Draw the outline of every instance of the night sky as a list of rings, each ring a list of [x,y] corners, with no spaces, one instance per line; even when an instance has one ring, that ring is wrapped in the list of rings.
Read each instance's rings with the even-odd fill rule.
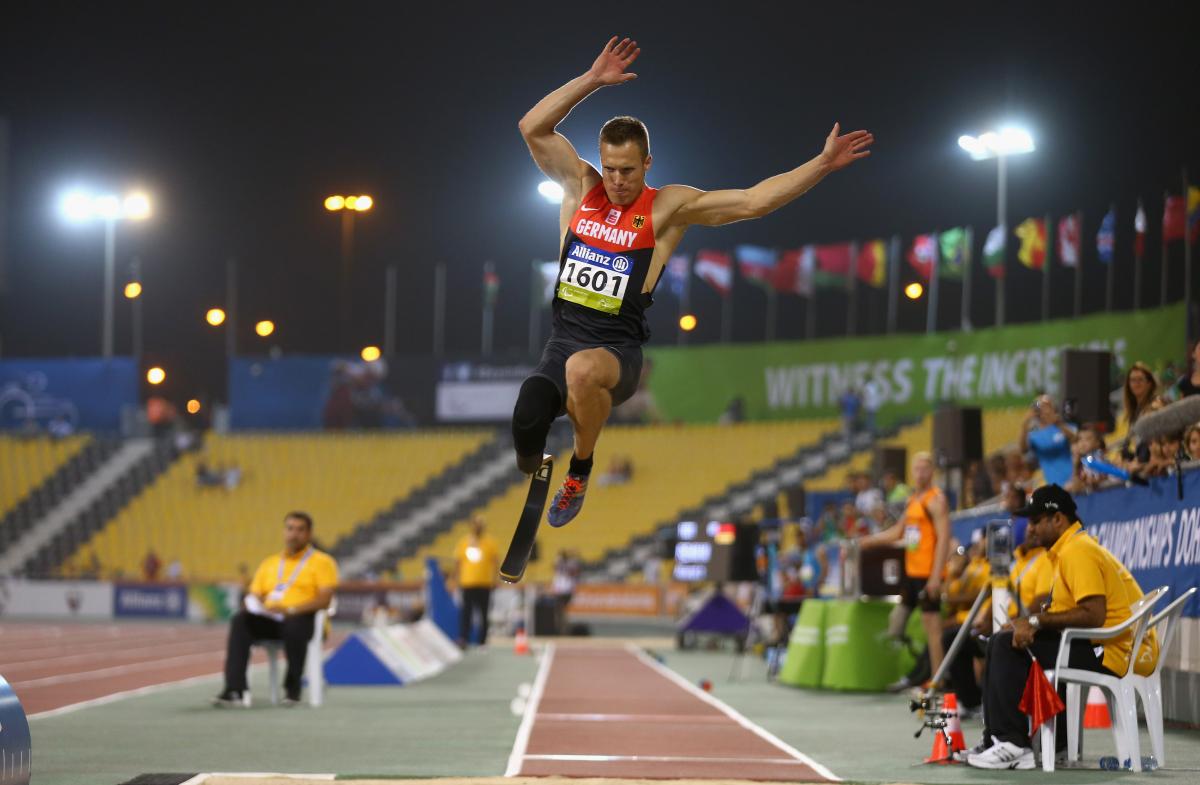
[[[654,158],[651,185],[681,182],[707,189],[748,186],[815,156],[834,121],[875,132],[874,154],[768,218],[718,229],[692,228],[680,248],[687,252],[748,242],[779,247],[902,234],[973,224],[978,249],[995,216],[995,165],[970,161],[955,140],[1013,117],[1032,128],[1039,150],[1010,161],[1009,220],[1085,210],[1086,309],[1103,308],[1103,285],[1092,238],[1109,202],[1119,208],[1117,307],[1131,307],[1132,213],[1140,195],[1150,216],[1144,305],[1157,304],[1162,190],[1178,191],[1183,166],[1200,181],[1200,46],[1185,37],[1184,3],[1122,5],[1120,13],[1088,3],[935,4],[814,3],[548,4],[249,3],[113,4],[9,3],[0,17],[0,112],[10,127],[5,289],[0,298],[0,348],[6,356],[93,355],[100,351],[102,233],[99,227],[66,227],[56,215],[56,196],[69,185],[144,186],[156,200],[154,220],[118,228],[118,286],[133,255],[144,263],[146,360],[167,367],[170,397],[224,397],[223,333],[204,324],[204,310],[223,301],[226,259],[239,259],[239,351],[329,354],[383,341],[383,269],[400,266],[398,353],[430,352],[434,263],[449,265],[447,353],[463,357],[479,351],[482,262],[493,259],[502,282],[496,324],[497,353],[522,356],[528,340],[529,262],[557,256],[557,211],[534,191],[541,178],[517,133],[517,119],[544,94],[587,69],[610,34],[634,36],[643,49],[633,84],[602,90],[578,108],[560,129],[595,163],[598,126],[615,114],[635,114],[649,125]],[[321,207],[330,193],[370,193],[377,205],[357,222],[353,330],[340,344],[336,328],[339,220]],[[1009,321],[1035,320],[1040,312],[1039,279],[1010,260]],[[762,292],[740,283],[735,298],[735,339],[763,336]],[[720,300],[695,279],[696,343],[717,339]],[[651,319],[655,343],[674,343],[677,302],[662,289]],[[820,334],[844,334],[844,296],[829,292],[818,304]],[[781,296],[779,337],[803,335],[803,301]],[[1054,315],[1069,316],[1071,273],[1055,269]],[[883,299],[868,291],[860,302],[865,326],[883,327]],[[984,279],[975,292],[976,322],[991,323],[992,282]],[[944,329],[957,325],[959,289],[946,285],[941,312]],[[117,353],[130,350],[129,306],[118,297]],[[902,308],[901,329],[923,329],[924,305]],[[251,332],[260,317],[280,325],[268,344]]]

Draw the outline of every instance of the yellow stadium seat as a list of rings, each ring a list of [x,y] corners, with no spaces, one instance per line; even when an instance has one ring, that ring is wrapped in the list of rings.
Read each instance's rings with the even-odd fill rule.
[[[91,437],[84,435],[77,435],[59,439],[44,437],[27,438],[0,435],[0,518],[2,518],[33,490],[42,484],[89,443]]]

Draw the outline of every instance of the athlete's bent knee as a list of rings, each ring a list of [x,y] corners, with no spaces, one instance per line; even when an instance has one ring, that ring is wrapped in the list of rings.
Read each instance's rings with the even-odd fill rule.
[[[595,359],[582,357],[577,354],[569,358],[565,368],[567,385],[569,390],[577,390],[598,387],[602,387],[602,370],[599,364]]]
[[[531,470],[522,465],[522,470],[531,471],[539,465],[550,428],[561,408],[561,395],[554,383],[542,376],[532,376],[525,380],[520,390],[513,414],[512,429],[515,447],[519,461],[523,457],[536,461]]]

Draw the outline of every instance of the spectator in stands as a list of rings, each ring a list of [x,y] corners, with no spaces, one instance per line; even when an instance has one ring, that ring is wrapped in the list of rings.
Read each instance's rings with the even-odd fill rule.
[[[1005,455],[1006,482],[1010,485],[1017,485],[1028,486],[1032,478],[1032,472],[1023,454],[1019,449],[1012,448]]]
[[[1132,474],[1139,475],[1147,475],[1153,468],[1162,464],[1161,444],[1157,439],[1147,440],[1141,440],[1130,434],[1120,452],[1120,458],[1125,469]],[[1163,408],[1168,402],[1161,396],[1155,396],[1142,408],[1141,415],[1145,415]]]
[[[1024,421],[1020,437],[1020,449],[1022,453],[1033,452],[1048,484],[1066,485],[1072,474],[1072,459],[1071,446],[1075,439],[1075,430],[1063,421],[1051,397],[1047,395],[1041,395],[1034,402]]]
[[[1156,438],[1153,444],[1151,460],[1146,470],[1146,474],[1150,476],[1163,476],[1174,473],[1179,462],[1187,458],[1183,453],[1183,436],[1181,432],[1175,432]]]
[[[718,417],[718,423],[722,425],[734,424],[744,422],[745,418],[745,402],[743,397],[738,395],[731,400],[722,414]]]
[[[1083,529],[1073,497],[1058,485],[1045,485],[1035,491],[1028,504],[1016,513],[1029,519],[1026,537],[1032,544],[1044,546],[1053,568],[1051,602],[1048,610],[1034,609],[1028,616],[1019,617],[989,641],[984,689],[985,722],[984,741],[966,756],[969,766],[991,769],[1033,769],[1035,764],[1030,742],[1028,717],[1018,708],[1026,683],[1032,655],[1047,669],[1054,667],[1062,628],[1107,628],[1129,619],[1131,604],[1142,597],[1142,590],[1120,562]],[[1069,653],[1070,667],[1113,675],[1124,672],[1133,651],[1130,633],[1114,639],[1072,641]],[[1157,658],[1157,644],[1149,634],[1145,659],[1139,651],[1137,667],[1152,667]],[[1066,746],[1065,719],[1060,714],[1059,744]]]
[[[142,563],[142,569],[143,579],[148,582],[159,581],[162,565],[161,560],[152,548],[147,551]]]
[[[1131,427],[1143,413],[1147,412],[1158,391],[1158,384],[1152,371],[1146,364],[1139,361],[1134,363],[1126,374],[1123,393],[1125,417],[1127,425]]]
[[[1185,432],[1184,443],[1185,452],[1189,460],[1200,460],[1200,425],[1192,425],[1187,428]]]
[[[63,439],[72,436],[75,431],[73,424],[65,417],[60,415],[51,420],[47,426],[47,433],[53,439]]]
[[[245,698],[248,689],[246,674],[252,643],[261,640],[282,640],[287,663],[284,706],[294,706],[299,702],[307,650],[314,633],[316,613],[329,607],[338,583],[338,568],[333,558],[313,545],[313,520],[306,512],[293,511],[284,517],[284,548],[282,552],[269,556],[259,565],[243,603],[243,609],[231,619],[227,648],[224,689],[212,702],[217,707],[247,706]]]
[[[865,426],[866,431],[873,436],[876,432],[878,413],[882,406],[884,398],[884,392],[882,386],[875,378],[871,378],[864,385],[862,391],[862,406],[864,414]]]
[[[850,539],[869,534],[869,525],[864,521],[865,516],[858,509],[853,500],[847,500],[842,503],[840,514],[841,520],[841,537]]]
[[[862,399],[857,389],[849,386],[838,399],[838,403],[841,414],[843,430],[844,435],[848,438],[859,428],[859,416],[862,405]]]
[[[882,487],[885,503],[890,506],[902,505],[906,503],[911,494],[912,490],[894,470],[885,470],[882,476]]]
[[[597,477],[597,484],[603,486],[622,485],[631,481],[633,474],[633,467],[632,462],[628,456],[614,455],[606,472]]]
[[[855,494],[855,507],[861,516],[868,516],[878,506],[884,503],[883,492],[878,488],[873,486],[869,472],[857,472],[852,475],[851,483]]]
[[[478,613],[479,636],[478,645],[483,646],[487,643],[491,595],[499,568],[499,548],[495,540],[486,533],[484,520],[476,515],[472,520],[469,533],[460,540],[455,549],[455,572],[462,597],[458,645],[464,649],[471,641],[471,633],[475,618]]]
[[[176,582],[181,581],[183,576],[183,569],[181,561],[178,557],[173,557],[167,566],[165,576],[167,581]]]
[[[893,517],[889,512],[887,506],[880,501],[871,511],[867,517],[866,521],[868,528],[868,533],[872,534],[886,530],[896,522]]]
[[[205,461],[201,460],[196,463],[195,474],[197,488],[218,487],[222,486],[224,482],[223,478],[219,472],[211,470]]]
[[[920,608],[922,624],[927,636],[931,672],[936,672],[943,659],[941,614],[942,579],[950,549],[950,532],[949,509],[945,494],[934,483],[934,460],[929,452],[919,452],[912,457],[911,471],[914,482],[914,491],[902,517],[895,525],[883,532],[861,538],[858,543],[863,549],[900,544],[905,548],[905,581],[901,593],[903,607]]]
[[[1200,340],[1194,344],[1190,357],[1191,361],[1190,372],[1182,376],[1175,386],[1179,399],[1185,398],[1194,395],[1200,394]]]
[[[1071,480],[1064,488],[1074,494],[1093,491],[1108,484],[1112,477],[1087,468],[1084,459],[1090,456],[1098,460],[1105,460],[1106,447],[1103,437],[1096,428],[1085,426],[1079,430],[1076,440],[1072,446],[1073,458],[1073,472]]]
[[[981,504],[995,495],[995,491],[992,485],[991,478],[982,461],[974,460],[968,464],[964,480],[964,493],[966,497],[962,507],[972,507]]]
[[[822,543],[828,543],[842,539],[844,533],[843,522],[839,516],[836,502],[830,501],[825,503],[817,520],[815,538]]]

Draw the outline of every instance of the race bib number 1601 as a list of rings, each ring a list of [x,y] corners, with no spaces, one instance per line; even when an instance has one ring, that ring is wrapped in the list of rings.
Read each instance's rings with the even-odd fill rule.
[[[560,299],[607,313],[615,314],[619,312],[624,298],[633,264],[629,257],[618,254],[608,254],[579,242],[574,242],[560,271],[558,293]]]

